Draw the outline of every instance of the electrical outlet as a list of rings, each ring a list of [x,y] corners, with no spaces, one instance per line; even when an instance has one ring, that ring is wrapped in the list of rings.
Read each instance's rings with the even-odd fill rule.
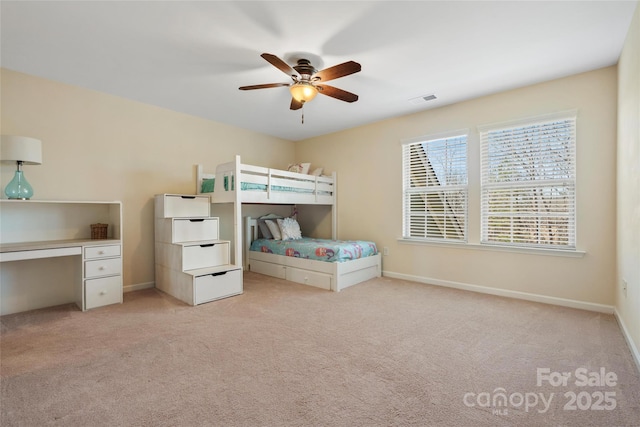
[[[389,248],[387,247],[383,247],[383,254],[384,256],[388,256],[389,254]]]
[[[627,296],[627,281],[624,279],[622,279],[622,288],[623,294],[626,299]]]

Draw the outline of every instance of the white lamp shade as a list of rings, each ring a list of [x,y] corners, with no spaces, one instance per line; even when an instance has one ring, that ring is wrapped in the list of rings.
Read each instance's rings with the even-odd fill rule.
[[[21,161],[25,164],[30,164],[34,165],[42,163],[42,145],[40,140],[30,137],[6,135],[1,135],[0,158],[2,162],[12,162]]]

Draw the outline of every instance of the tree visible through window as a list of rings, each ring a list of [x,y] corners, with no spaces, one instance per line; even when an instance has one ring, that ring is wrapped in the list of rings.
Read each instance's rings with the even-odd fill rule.
[[[403,205],[404,215],[403,236],[407,238],[466,241],[467,191],[467,135],[460,135],[451,137],[407,143],[403,145]]]
[[[482,195],[482,243],[542,247],[575,248],[575,138],[576,116],[572,113],[505,127],[481,129]]]

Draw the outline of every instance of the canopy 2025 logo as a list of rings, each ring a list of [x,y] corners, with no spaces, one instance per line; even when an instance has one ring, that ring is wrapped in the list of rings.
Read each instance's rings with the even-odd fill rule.
[[[590,371],[586,368],[582,367],[568,372],[552,371],[548,368],[538,368],[536,374],[536,386],[541,387],[548,384],[553,387],[565,387],[574,386],[584,390],[577,391],[571,390],[558,394],[558,399],[563,406],[563,410],[582,410],[609,411],[615,409],[617,405],[615,390],[593,390],[594,387],[603,388],[612,388],[617,385],[618,377],[614,372],[607,372],[603,366],[597,371]],[[514,392],[508,393],[504,387],[499,387],[490,392],[477,393],[469,392],[464,394],[463,403],[468,407],[492,408],[493,415],[508,415],[508,410],[517,408],[526,412],[535,410],[539,413],[547,413],[556,397],[556,392],[547,393],[531,391],[527,392]]]

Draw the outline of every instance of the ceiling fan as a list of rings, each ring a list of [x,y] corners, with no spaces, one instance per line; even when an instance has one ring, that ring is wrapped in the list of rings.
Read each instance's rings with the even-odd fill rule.
[[[307,59],[298,59],[297,64],[292,67],[275,55],[267,53],[263,53],[261,57],[292,78],[293,83],[275,83],[245,86],[238,88],[241,90],[249,90],[279,87],[289,87],[292,97],[290,108],[292,110],[298,110],[307,102],[311,100],[319,93],[347,102],[354,102],[358,100],[358,95],[346,91],[335,87],[324,84],[324,82],[346,76],[361,71],[361,65],[353,61],[345,62],[341,64],[318,71]]]

